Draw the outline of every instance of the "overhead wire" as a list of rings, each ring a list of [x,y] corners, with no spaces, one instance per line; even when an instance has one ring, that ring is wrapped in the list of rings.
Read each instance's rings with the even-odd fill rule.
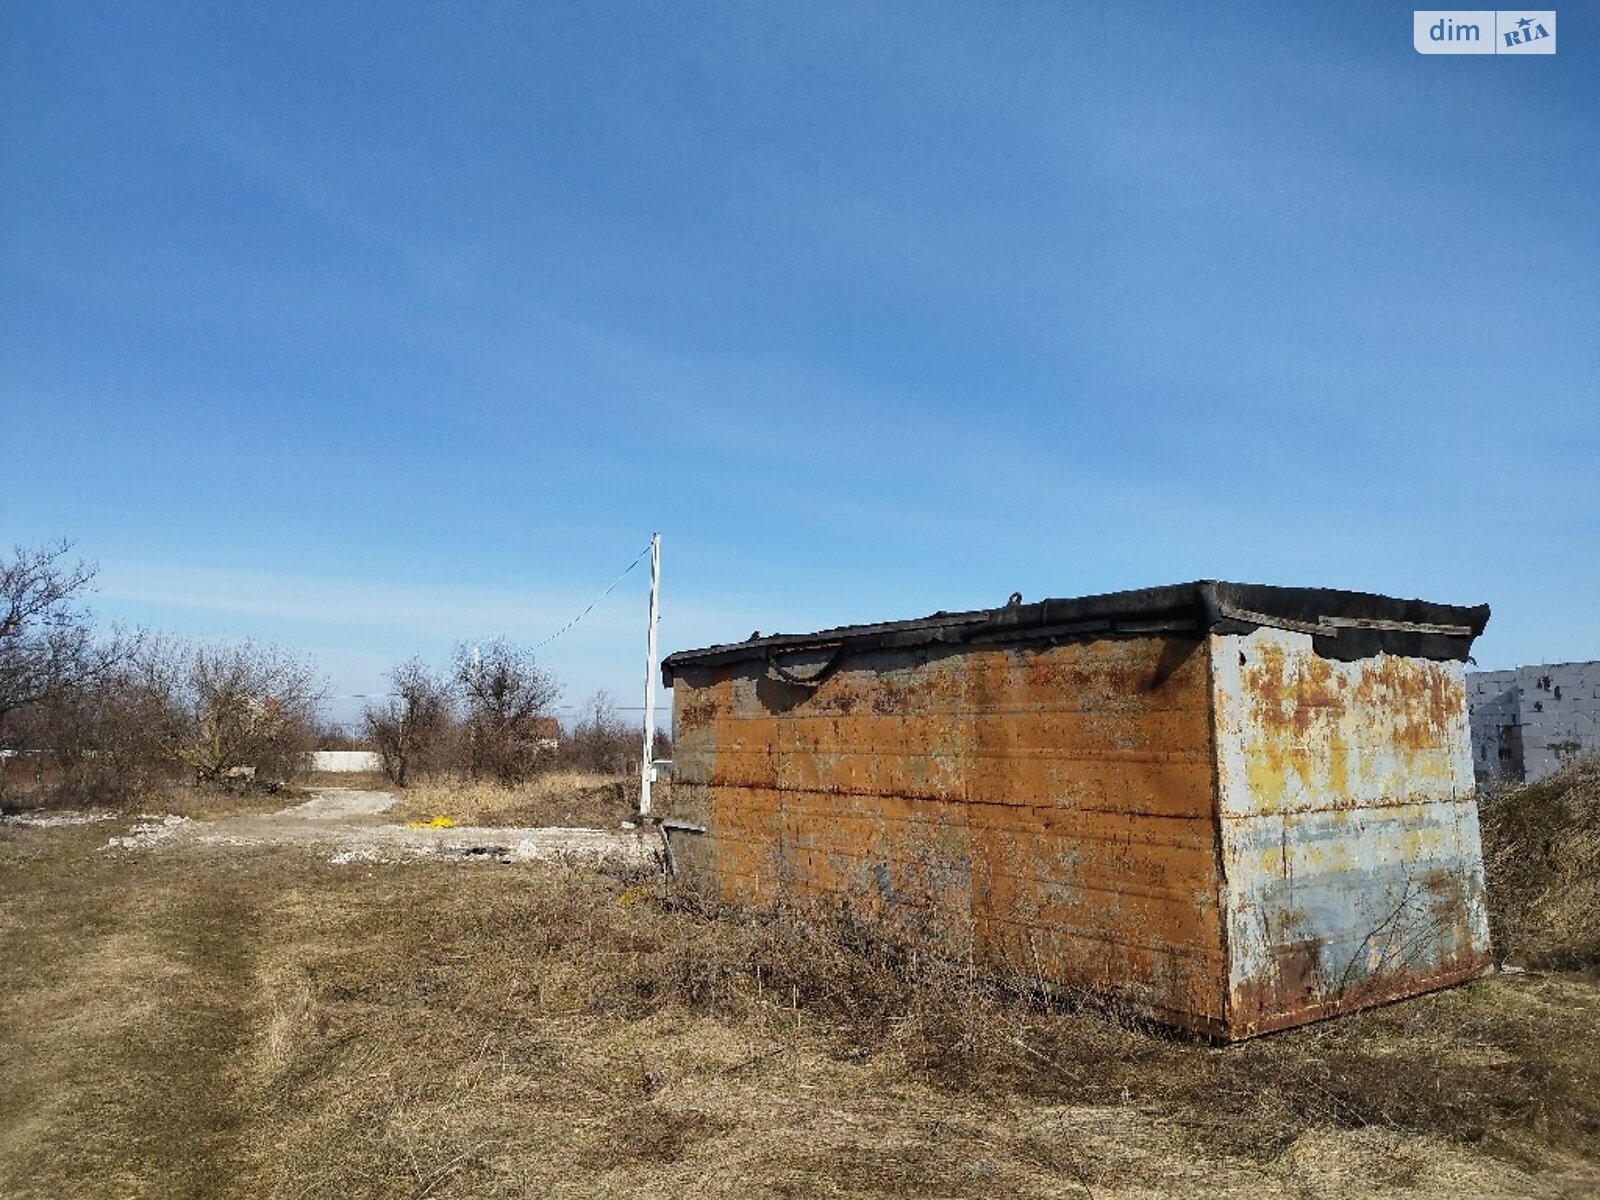
[[[571,629],[592,611],[596,605],[614,590],[623,580],[651,551],[651,545],[647,544],[634,560],[623,570],[616,579],[581,612],[565,625],[531,648],[535,651],[555,640]]]
[[[565,634],[583,619],[608,595],[612,592],[651,551],[652,546],[648,543],[643,549],[613,581],[585,608],[558,630],[533,646],[531,650],[536,651]],[[329,695],[327,699],[376,699],[394,697],[398,693],[351,693]],[[617,711],[643,711],[642,707],[638,708],[623,706]],[[575,706],[556,706],[562,710],[574,709]]]

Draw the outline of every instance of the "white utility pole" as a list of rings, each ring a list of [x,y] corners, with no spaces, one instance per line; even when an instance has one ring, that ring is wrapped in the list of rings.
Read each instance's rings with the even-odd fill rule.
[[[647,667],[645,689],[643,745],[641,772],[640,816],[649,816],[651,812],[651,787],[656,778],[654,755],[655,725],[655,686],[657,667],[657,638],[660,559],[660,533],[652,533],[651,550],[651,577],[647,639]]]

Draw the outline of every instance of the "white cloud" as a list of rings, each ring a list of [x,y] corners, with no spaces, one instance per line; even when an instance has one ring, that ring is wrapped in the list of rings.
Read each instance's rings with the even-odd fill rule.
[[[99,595],[106,600],[140,605],[322,625],[355,625],[432,634],[443,628],[459,631],[494,631],[517,637],[548,636],[593,598],[559,588],[542,595],[499,589],[398,585],[188,565],[108,564],[101,569]],[[584,623],[623,625],[621,615],[597,610]]]

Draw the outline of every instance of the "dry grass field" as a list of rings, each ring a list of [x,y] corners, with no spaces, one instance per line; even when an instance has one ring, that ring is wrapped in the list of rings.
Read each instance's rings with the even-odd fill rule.
[[[537,776],[513,790],[487,782],[465,783],[452,779],[424,779],[403,790],[399,806],[393,811],[399,820],[424,820],[444,816],[459,824],[481,826],[543,826],[613,828],[637,814],[637,783],[611,776],[570,771],[559,771]]]
[[[1600,984],[1580,970],[1515,973],[1331,1023],[1221,1049],[1179,1039],[1082,1007],[974,977],[963,963],[911,952],[888,936],[801,911],[727,913],[667,890],[647,872],[438,859],[335,865],[311,849],[177,844],[134,851],[104,848],[129,818],[76,826],[0,826],[0,1197],[1013,1196],[1586,1196],[1600,1193]]]

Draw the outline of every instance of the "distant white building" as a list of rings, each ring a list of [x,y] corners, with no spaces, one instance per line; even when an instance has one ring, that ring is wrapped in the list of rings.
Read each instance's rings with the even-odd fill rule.
[[[1467,685],[1475,773],[1480,785],[1501,781],[1532,782],[1543,779],[1582,754],[1600,752],[1600,662],[1531,665],[1505,671],[1467,672]]]

